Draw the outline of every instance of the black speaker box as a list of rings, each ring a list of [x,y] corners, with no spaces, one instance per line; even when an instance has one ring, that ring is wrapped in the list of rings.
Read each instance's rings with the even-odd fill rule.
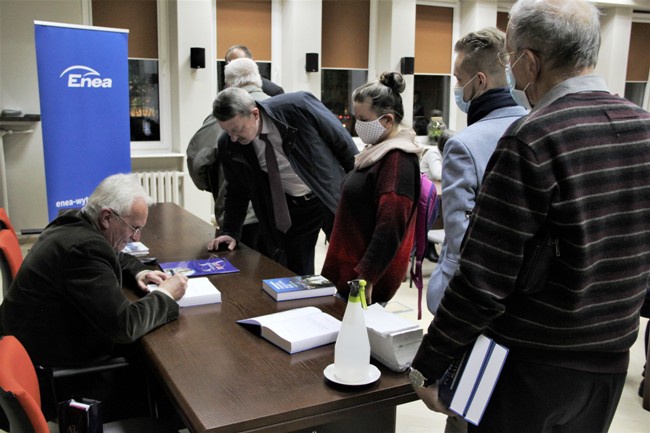
[[[401,74],[406,75],[410,75],[414,74],[414,57],[404,57],[402,58],[401,59]]]
[[[191,49],[190,62],[191,68],[196,69],[205,68],[205,48],[192,47]]]
[[[306,62],[305,66],[306,72],[318,72],[318,53],[306,53]]]

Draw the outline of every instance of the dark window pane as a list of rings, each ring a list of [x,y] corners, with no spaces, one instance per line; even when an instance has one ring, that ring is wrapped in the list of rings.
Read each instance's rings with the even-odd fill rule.
[[[129,84],[131,141],[160,141],[160,126],[158,70],[158,60],[129,59]]]
[[[224,90],[224,70],[226,63],[225,61],[217,61],[217,82],[219,91]],[[265,78],[270,80],[271,74],[271,62],[256,62],[261,76]]]
[[[646,86],[646,82],[626,82],[625,87],[625,98],[637,105],[642,107]]]
[[[356,137],[354,126],[354,117],[352,107],[352,94],[353,90],[367,82],[367,70],[342,70],[322,69],[321,84],[321,99],[324,105],[332,111],[351,134]]]
[[[414,104],[418,105],[418,113],[416,113],[414,108],[414,118],[413,125],[418,135],[426,135],[426,127],[430,119],[433,110],[440,110],[445,124],[449,126],[449,112],[450,76],[446,75],[416,75],[414,77]]]

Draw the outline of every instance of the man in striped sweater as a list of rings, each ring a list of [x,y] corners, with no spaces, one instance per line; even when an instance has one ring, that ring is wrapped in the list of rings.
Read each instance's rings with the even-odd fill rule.
[[[461,255],[459,271],[449,284],[436,315],[413,362],[410,376],[416,391],[431,410],[448,412],[438,399],[436,382],[454,359],[460,357],[482,332],[511,350],[480,426],[469,426],[469,432],[607,432],[623,389],[631,346],[638,335],[639,318],[650,270],[650,114],[624,99],[609,93],[602,79],[593,75],[600,43],[599,11],[584,0],[519,0],[511,9],[506,38],[506,50],[498,56],[509,78],[512,94],[519,103],[533,107],[531,113],[513,124],[502,137],[488,166]],[[537,293],[523,293],[515,283],[525,258],[524,247],[543,228],[550,230],[556,241],[557,253],[548,266],[546,284]]]

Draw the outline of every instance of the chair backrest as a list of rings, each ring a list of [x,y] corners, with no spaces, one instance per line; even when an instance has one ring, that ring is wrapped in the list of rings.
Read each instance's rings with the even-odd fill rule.
[[[24,433],[28,432],[41,433],[49,433],[49,428],[41,410],[39,385],[34,367],[28,354],[20,342],[13,336],[5,336],[0,339],[0,387],[2,396],[0,403],[10,422],[10,432],[15,433]],[[32,426],[23,423],[26,417]],[[12,395],[19,404],[12,403]]]
[[[16,233],[14,228],[4,208],[0,208],[0,230],[9,229],[16,237]]]
[[[23,258],[19,243],[14,233],[9,230],[5,229],[0,231],[0,260],[5,260],[7,263],[13,280],[22,264]]]

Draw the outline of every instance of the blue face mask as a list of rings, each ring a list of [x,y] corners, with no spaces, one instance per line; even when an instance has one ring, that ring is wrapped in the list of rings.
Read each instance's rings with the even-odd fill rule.
[[[510,90],[510,93],[515,102],[528,110],[531,110],[531,105],[525,92],[525,91],[530,85],[530,83],[527,84],[523,90],[516,89],[516,80],[512,71],[512,69],[517,62],[521,59],[524,54],[522,54],[512,65],[508,64],[506,66],[506,80]]]
[[[457,106],[463,113],[467,113],[471,104],[473,98],[468,101],[464,101],[463,92],[464,94],[464,88],[470,84],[478,75],[477,73],[471,80],[463,86],[454,88],[454,92],[455,100]]]

